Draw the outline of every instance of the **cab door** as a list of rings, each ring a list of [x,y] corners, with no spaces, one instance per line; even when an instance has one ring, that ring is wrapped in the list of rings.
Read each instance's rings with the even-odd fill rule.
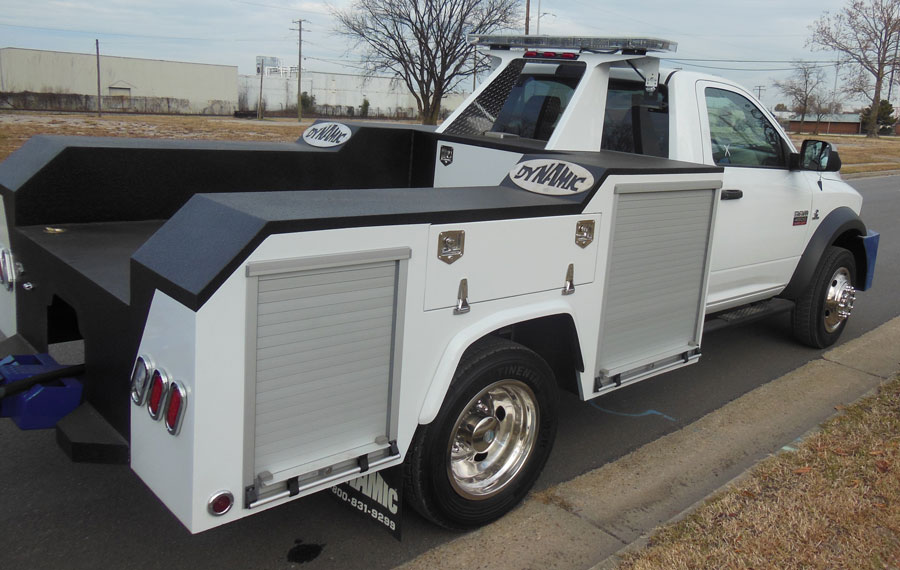
[[[709,81],[698,81],[697,90],[705,163],[724,167],[724,183],[716,220],[712,254],[707,313],[774,296],[787,285],[806,243],[812,187],[803,172],[789,170],[789,161],[793,146],[771,117],[746,93],[731,85]]]

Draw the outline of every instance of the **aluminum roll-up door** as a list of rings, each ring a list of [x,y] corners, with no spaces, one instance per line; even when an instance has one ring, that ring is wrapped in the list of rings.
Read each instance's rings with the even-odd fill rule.
[[[315,471],[388,447],[388,441],[395,438],[396,385],[394,375],[398,353],[398,318],[409,250],[403,249],[260,263],[249,266],[252,323],[248,332],[248,402],[252,402],[252,411],[247,418],[249,447],[244,448],[250,476],[274,484],[291,477],[313,476]]]

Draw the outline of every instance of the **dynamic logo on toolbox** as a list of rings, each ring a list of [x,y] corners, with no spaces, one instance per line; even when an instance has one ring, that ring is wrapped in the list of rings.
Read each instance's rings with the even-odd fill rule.
[[[344,124],[332,122],[316,123],[307,129],[303,134],[303,140],[310,145],[318,147],[334,147],[344,144],[352,135],[350,128]]]
[[[590,189],[594,184],[594,177],[588,170],[581,166],[570,162],[545,159],[533,159],[517,164],[509,173],[509,177],[517,186],[532,192],[549,195],[566,195],[583,192]]]

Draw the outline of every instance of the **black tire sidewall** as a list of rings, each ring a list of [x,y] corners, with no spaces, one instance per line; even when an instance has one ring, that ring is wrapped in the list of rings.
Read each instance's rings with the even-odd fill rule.
[[[821,348],[833,345],[841,335],[848,320],[843,320],[835,330],[831,332],[826,331],[824,310],[827,292],[832,278],[839,268],[843,267],[847,269],[852,283],[855,281],[856,270],[854,257],[851,252],[845,249],[832,246],[828,248],[816,273],[808,298],[803,300],[811,305],[809,318],[815,321],[808,323],[814,344]]]
[[[530,350],[511,343],[509,347],[468,363],[463,362],[448,391],[445,404],[433,422],[428,425],[423,444],[427,450],[423,463],[427,489],[434,502],[432,511],[444,526],[455,528],[473,528],[495,520],[510,510],[527,494],[542,470],[555,439],[557,395],[552,373],[546,363]],[[518,380],[530,388],[534,395],[539,414],[539,432],[530,456],[515,479],[494,495],[486,499],[474,500],[463,497],[452,486],[448,472],[448,446],[457,420],[471,400],[488,386],[502,380]]]

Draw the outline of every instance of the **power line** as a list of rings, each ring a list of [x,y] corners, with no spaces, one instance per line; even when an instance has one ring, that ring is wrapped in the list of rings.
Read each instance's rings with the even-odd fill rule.
[[[253,6],[270,8],[289,11],[297,13],[296,9],[257,2],[252,2],[244,0],[231,0],[233,3],[242,4]]]
[[[12,28],[35,31],[57,32],[61,32],[112,37],[167,40],[182,41],[223,42],[249,42],[272,41],[271,37],[249,38],[228,38],[176,36],[166,36],[112,32],[91,31],[63,28],[29,26],[0,23],[0,27]]]
[[[672,61],[684,61],[688,62],[692,61],[711,62],[745,63],[787,63],[818,64],[825,64],[832,65],[839,62],[835,60],[800,60],[796,59],[788,60],[759,60],[737,59],[712,59],[690,58],[676,58],[666,57],[665,60]]]
[[[741,68],[733,67],[711,66],[701,65],[690,63],[686,63],[685,66],[708,69],[727,71],[758,72],[792,71],[796,67],[770,68]],[[812,66],[815,68],[825,68],[832,67],[829,65],[823,65],[819,66]]]

